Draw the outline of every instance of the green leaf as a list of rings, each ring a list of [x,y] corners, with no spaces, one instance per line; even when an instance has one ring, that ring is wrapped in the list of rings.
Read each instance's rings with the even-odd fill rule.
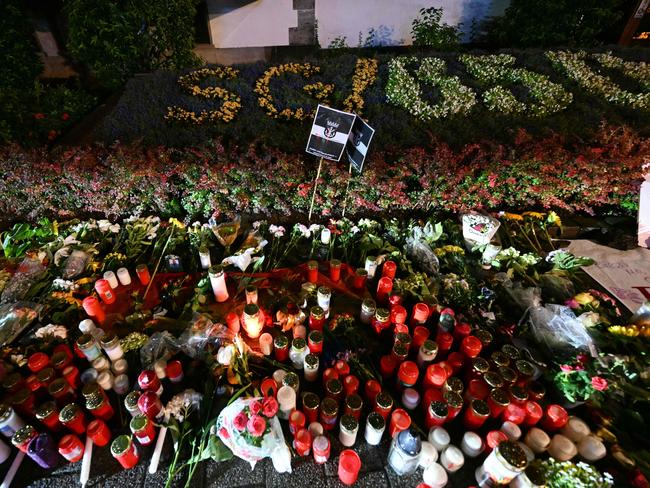
[[[206,449],[210,456],[213,460],[217,462],[226,461],[232,459],[234,456],[231,450],[216,436],[212,436]]]

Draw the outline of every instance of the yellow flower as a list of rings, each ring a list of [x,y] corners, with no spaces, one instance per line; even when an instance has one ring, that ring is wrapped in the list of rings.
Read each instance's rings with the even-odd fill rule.
[[[558,227],[562,227],[562,222],[560,218],[555,211],[550,211],[547,216],[547,222],[551,224],[555,225]]]
[[[594,301],[594,297],[591,294],[584,292],[575,296],[574,299],[576,301],[582,306],[587,305]]]
[[[543,213],[528,211],[529,212],[524,212],[523,215],[524,216],[530,217],[537,220],[544,220],[546,217],[547,216]]]
[[[522,215],[511,213],[506,212],[503,214],[503,218],[507,219],[505,220],[519,221],[523,221],[523,219]]]
[[[176,218],[173,217],[169,219],[169,223],[173,225],[179,229],[181,229],[181,230],[185,228],[185,225]]]

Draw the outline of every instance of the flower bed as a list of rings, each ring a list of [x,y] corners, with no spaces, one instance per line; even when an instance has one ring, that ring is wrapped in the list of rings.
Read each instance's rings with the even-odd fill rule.
[[[98,129],[97,137],[106,143],[143,139],[146,143],[180,146],[197,144],[217,134],[239,142],[255,140],[291,152],[303,150],[314,110],[318,103],[357,112],[377,130],[372,149],[424,145],[434,136],[454,145],[487,139],[512,142],[519,127],[539,136],[552,131],[568,136],[584,138],[593,136],[601,123],[629,125],[645,132],[650,125],[647,78],[649,57],[646,50],[618,50],[592,53],[530,50],[486,55],[482,53],[460,54],[419,52],[415,55],[380,54],[370,51],[357,51],[352,54],[329,54],[287,63],[259,63],[228,68],[230,76],[224,76],[220,68],[184,73],[161,72],[131,80],[117,106]],[[205,96],[208,92],[219,93],[220,101]],[[188,77],[198,84],[187,87]],[[227,108],[226,116],[219,114]]]
[[[53,154],[5,148],[0,156],[0,209],[5,219],[37,219],[43,216],[62,218],[87,215],[118,216],[133,212],[156,213],[188,218],[242,212],[253,214],[295,215],[308,212],[316,164],[306,157],[261,147],[228,150],[218,142],[201,147],[186,149],[146,149],[136,145],[115,145],[108,148],[74,148]],[[514,146],[506,147],[494,144],[474,144],[455,151],[445,144],[437,144],[430,150],[412,149],[398,153],[372,151],[362,175],[352,178],[348,203],[348,215],[370,214],[378,211],[395,213],[510,208],[553,207],[573,212],[634,213],[638,207],[639,170],[650,153],[649,142],[626,130],[604,128],[599,134],[599,145],[566,145],[560,137],[536,140],[521,131]],[[316,212],[325,216],[340,214],[348,176],[347,167],[328,162],[324,166],[316,201]]]

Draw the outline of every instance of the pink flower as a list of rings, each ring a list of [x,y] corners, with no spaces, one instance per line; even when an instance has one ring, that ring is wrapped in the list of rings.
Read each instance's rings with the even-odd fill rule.
[[[250,434],[255,437],[259,437],[263,435],[263,434],[266,429],[266,420],[261,416],[257,415],[253,415],[248,421],[246,427]]]
[[[589,356],[588,356],[585,354],[578,354],[576,358],[579,363],[586,364],[589,360]]]
[[[262,403],[259,401],[254,401],[250,403],[249,408],[252,415],[258,415],[261,410],[262,410]]]
[[[608,384],[607,380],[603,378],[598,376],[594,376],[591,380],[592,387],[596,390],[600,391],[604,391],[608,388]]]
[[[580,306],[578,302],[573,298],[571,298],[565,302],[565,305],[572,309],[576,309]]]
[[[234,427],[238,430],[243,432],[246,428],[249,420],[245,412],[241,411],[235,418],[233,422]]]
[[[222,427],[219,431],[219,435],[224,439],[229,439],[230,437],[230,436],[226,428],[224,427]]]
[[[565,373],[569,373],[573,371],[573,367],[569,365],[561,365],[560,367],[561,371]]]
[[[274,397],[270,396],[265,398],[264,397],[262,411],[264,415],[269,418],[275,416],[278,410],[278,402]]]
[[[581,364],[579,364],[574,367],[575,372],[576,371],[583,371],[585,369],[583,365]]]

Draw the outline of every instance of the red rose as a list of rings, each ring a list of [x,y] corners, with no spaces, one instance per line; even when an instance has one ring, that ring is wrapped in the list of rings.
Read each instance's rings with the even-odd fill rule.
[[[577,358],[577,361],[583,364],[587,363],[589,360],[589,356],[588,356],[585,354],[578,354],[576,360]]]
[[[278,410],[278,402],[274,397],[270,396],[265,398],[264,399],[262,409],[264,416],[270,418],[276,415]]]
[[[608,388],[608,384],[607,380],[603,378],[598,376],[594,376],[591,380],[592,387],[596,390],[600,391],[604,391]]]
[[[69,120],[70,117],[69,114],[64,112],[61,116],[61,118],[64,122],[65,121]]]
[[[253,415],[248,421],[246,427],[252,436],[257,437],[262,436],[266,429],[266,420],[261,416],[257,415]]]
[[[256,400],[250,403],[249,408],[252,415],[257,415],[262,409],[262,404],[261,402]]]
[[[246,428],[249,419],[244,411],[241,411],[235,418],[233,422],[234,427],[238,430],[243,432]]]
[[[581,364],[577,364],[575,367],[575,371],[583,371],[585,369],[583,365]]]
[[[230,436],[227,430],[223,426],[219,431],[219,435],[224,439],[229,439],[230,437]]]

